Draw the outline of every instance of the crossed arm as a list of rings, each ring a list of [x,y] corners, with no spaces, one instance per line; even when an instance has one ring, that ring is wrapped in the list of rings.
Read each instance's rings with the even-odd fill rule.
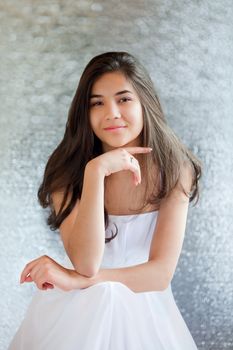
[[[109,269],[103,269],[99,268],[104,249],[104,240],[101,234],[104,232],[103,199],[104,188],[103,183],[103,176],[94,177],[97,182],[93,181],[92,170],[90,168],[85,177],[82,204],[79,208],[79,214],[77,217],[77,205],[73,210],[71,214],[65,219],[60,228],[64,246],[73,264],[74,269],[68,269],[60,265],[50,257],[43,256],[28,263],[22,271],[20,279],[20,283],[29,282],[34,282],[40,290],[46,290],[55,286],[65,291],[87,288],[92,285],[100,282],[109,281],[114,281],[123,283],[134,292],[159,291],[166,289],[173,278],[182,248],[185,232],[186,223],[188,211],[189,199],[183,192],[179,186],[173,189],[169,196],[162,201],[157,217],[149,254],[148,261],[144,263],[129,267]],[[191,189],[192,181],[191,171],[188,167],[183,169],[181,176],[181,181],[184,188],[188,193]],[[92,219],[90,223],[85,216],[89,210],[92,214]],[[80,253],[78,257],[77,256],[75,247],[80,247]],[[75,230],[69,232],[69,228],[75,226]],[[97,237],[92,237],[94,232]],[[56,204],[56,198],[54,198],[54,204]],[[76,230],[79,231],[77,235]]]
[[[100,269],[98,273],[91,277],[87,277],[80,274],[75,270],[65,268],[48,256],[43,256],[32,261],[26,265],[21,275],[20,283],[29,282],[34,282],[40,290],[45,290],[54,288],[55,286],[65,291],[69,291],[75,289],[80,289],[87,288],[95,284],[106,281],[114,281],[123,283],[134,292],[141,292],[159,290],[163,290],[165,285],[165,280],[163,286],[161,282],[164,278],[160,268],[156,269],[154,262],[152,261],[130,267],[111,269]]]
[[[173,277],[179,258],[182,248],[185,232],[189,201],[189,199],[180,189],[175,188],[167,199],[162,202],[157,217],[156,225],[151,244],[148,261],[144,263],[129,267],[109,269],[99,269],[98,272],[90,276],[86,276],[77,271],[77,269],[67,269],[56,262],[51,258],[47,256],[43,256],[30,262],[25,267],[21,275],[20,282],[34,282],[40,290],[45,290],[55,286],[65,291],[76,289],[83,289],[100,282],[109,281],[114,281],[123,283],[134,292],[159,291],[166,289],[171,281]],[[185,190],[189,191],[191,182],[188,171],[184,175]]]

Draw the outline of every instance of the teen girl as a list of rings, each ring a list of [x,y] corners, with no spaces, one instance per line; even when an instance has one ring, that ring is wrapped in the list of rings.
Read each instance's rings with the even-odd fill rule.
[[[37,193],[41,206],[50,208],[48,223],[52,230],[58,229],[66,252],[64,264],[59,264],[48,256],[42,256],[28,263],[22,271],[20,282],[34,282],[38,289],[29,306],[26,316],[10,344],[9,350],[140,350],[197,350],[196,345],[178,309],[172,294],[171,283],[181,251],[184,238],[189,203],[199,196],[198,181],[201,177],[202,165],[198,158],[184,146],[167,124],[151,79],[145,69],[136,58],[126,52],[107,52],[92,58],[84,70],[70,108],[63,139],[50,157],[46,166],[43,181]]]

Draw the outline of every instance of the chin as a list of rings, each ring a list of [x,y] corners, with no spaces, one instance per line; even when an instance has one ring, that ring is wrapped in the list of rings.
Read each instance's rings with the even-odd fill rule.
[[[115,140],[115,142],[108,142],[110,143],[104,142],[102,140],[103,145],[105,149],[113,149],[125,147],[136,147],[140,146],[140,141],[138,139],[134,139],[132,140]],[[111,141],[113,141],[112,139]]]

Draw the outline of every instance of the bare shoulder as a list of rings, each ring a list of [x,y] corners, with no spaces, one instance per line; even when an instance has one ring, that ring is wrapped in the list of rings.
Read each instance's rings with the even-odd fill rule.
[[[194,171],[190,164],[186,164],[188,163],[184,164],[182,168],[181,167],[180,178],[180,183],[181,183],[183,187],[186,192],[190,192],[192,188],[194,173]]]
[[[168,285],[171,281],[177,265],[182,248],[185,232],[189,202],[189,198],[184,193],[180,185],[181,183],[185,191],[190,192],[192,184],[192,169],[188,166],[183,167],[181,172],[180,183],[172,190],[168,197],[163,199],[161,202],[156,221],[155,229],[151,244],[149,256],[149,260],[154,260],[162,266]]]

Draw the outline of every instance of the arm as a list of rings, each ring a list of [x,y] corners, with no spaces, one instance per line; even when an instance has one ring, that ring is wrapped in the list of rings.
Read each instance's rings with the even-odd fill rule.
[[[120,282],[135,292],[141,292],[159,290],[163,290],[165,286],[162,285],[163,277],[162,270],[152,262],[148,262],[138,265],[126,268],[110,269],[102,269],[94,276],[89,278],[80,274],[75,270],[66,268],[59,264],[49,256],[44,255],[34,260],[27,264],[21,274],[20,283],[29,282],[34,282],[40,290],[46,290],[52,288],[55,286],[65,291],[69,291],[75,289],[84,289],[101,282],[108,281],[115,281]],[[154,275],[154,279],[150,277]]]
[[[175,189],[167,199],[163,201],[158,214],[154,234],[152,240],[148,262],[124,268],[100,269],[97,274],[91,277],[86,277],[74,270],[67,269],[58,264],[46,255],[26,265],[21,278],[21,282],[30,282],[34,281],[40,289],[47,289],[54,285],[66,290],[87,288],[92,285],[102,282],[109,281],[121,282],[134,292],[162,291],[167,288],[172,279],[178,260],[180,254],[184,236],[188,206],[188,200],[181,191]],[[30,273],[29,277],[26,276]]]
[[[91,161],[86,166],[84,176],[83,188],[81,198],[78,202],[73,210],[62,223],[59,229],[64,245],[66,251],[76,271],[85,276],[90,277],[97,273],[103,256],[105,241],[104,206],[104,175],[99,166],[95,166]],[[57,213],[62,199],[56,193],[52,196],[54,207]]]
[[[171,281],[180,255],[184,237],[188,208],[189,200],[177,186],[172,192],[161,204],[157,219],[154,233],[151,244],[148,262],[133,266],[123,268],[105,269],[100,269],[97,274],[91,277],[86,277],[74,270],[67,269],[58,264],[46,255],[27,264],[21,276],[21,283],[34,281],[40,289],[45,289],[55,285],[65,290],[79,289],[86,288],[97,283],[107,281],[114,281],[123,283],[134,292],[159,291],[166,289]],[[190,177],[188,171],[183,174],[184,185],[185,189],[190,191]],[[77,207],[74,211],[74,215],[76,215]],[[30,277],[26,277],[29,273]]]
[[[110,174],[124,170],[129,170],[133,172],[136,182],[141,180],[139,167],[130,161],[130,154],[139,153],[149,153],[152,149],[145,147],[127,147],[126,149],[120,148],[104,153],[88,162],[85,169],[82,192],[80,201],[77,201],[71,213],[65,219],[62,223],[59,228],[65,249],[76,271],[84,276],[91,277],[95,275],[99,270],[103,255],[105,246],[105,233],[104,210],[104,182],[105,176],[109,176]],[[62,199],[61,193],[53,193],[52,197],[54,208],[57,213],[60,208]]]
[[[163,268],[159,264],[154,261],[149,261],[144,263],[133,266],[121,268],[107,269],[100,269],[96,276],[87,279],[87,285],[90,286],[97,283],[107,281],[111,281],[120,282],[125,285],[135,293],[142,292],[157,291],[161,291],[167,288],[167,282]]]
[[[124,268],[108,269],[101,269],[98,274],[91,279],[90,285],[103,281],[117,281],[122,283],[129,287],[133,292],[160,291],[166,289],[172,280],[180,255],[184,238],[189,203],[189,199],[182,191],[178,185],[170,194],[169,197],[164,199],[161,203],[156,222],[155,229],[151,243],[148,262],[137,265]],[[191,170],[188,168],[183,169],[181,180],[185,190],[190,191],[192,181]]]

